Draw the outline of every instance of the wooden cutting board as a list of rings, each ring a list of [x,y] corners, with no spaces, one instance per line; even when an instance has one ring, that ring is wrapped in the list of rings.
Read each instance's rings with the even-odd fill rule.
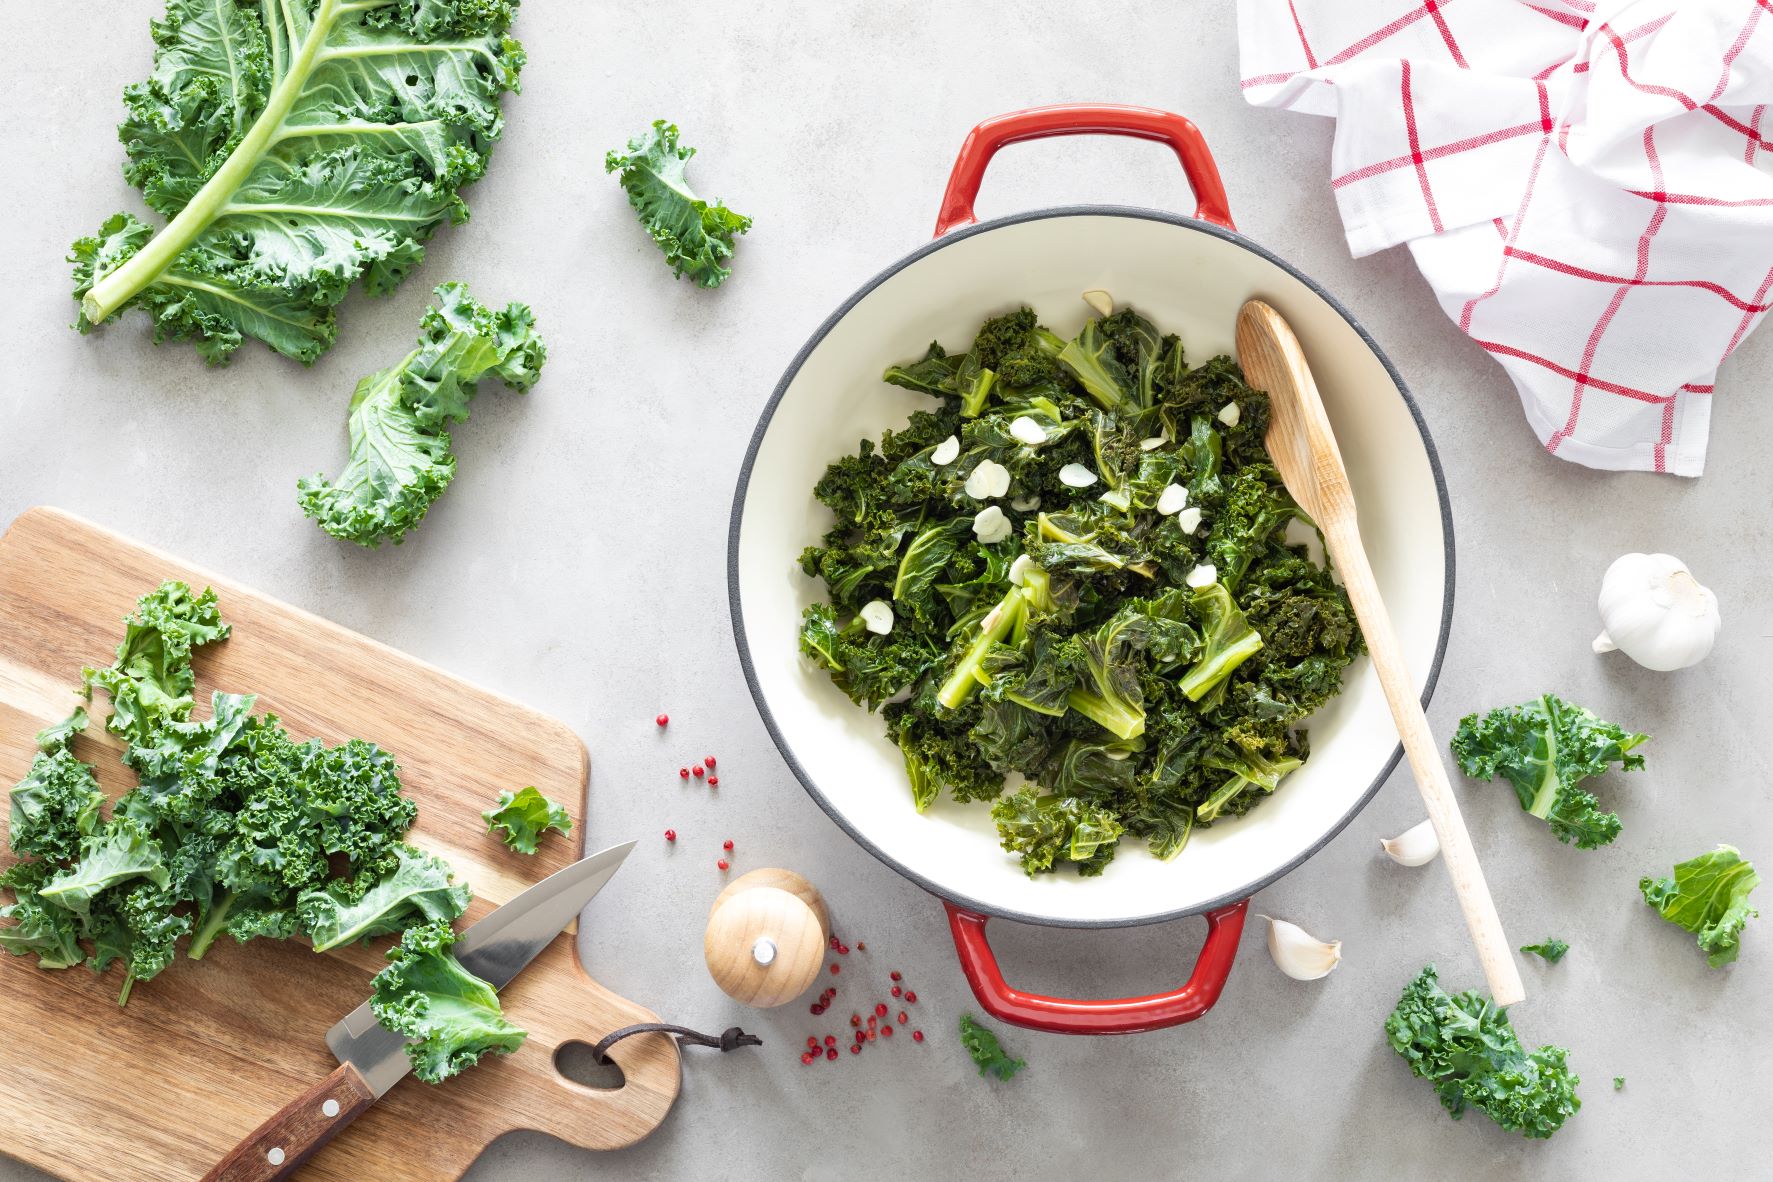
[[[201,650],[196,662],[200,715],[212,689],[259,693],[258,709],[277,713],[294,737],[372,739],[397,757],[406,792],[420,804],[412,842],[446,858],[476,891],[471,920],[582,854],[588,758],[581,741],[564,724],[469,685],[364,637],[166,557],[55,509],[23,513],[0,539],[0,789],[18,781],[31,763],[34,732],[70,714],[82,665],[109,665],[134,601],[170,577],[216,589],[233,637]],[[197,1179],[251,1129],[337,1065],[322,1042],[326,1028],[364,999],[388,942],[316,956],[304,943],[223,939],[199,963],[181,958],[117,1007],[120,972],[40,971],[34,958],[0,957],[0,1150],[59,1176],[99,1181]],[[554,1067],[558,1049],[656,1016],[597,984],[579,967],[570,931],[559,938],[501,994],[507,1015],[530,1033],[523,1047],[436,1086],[408,1077],[311,1161],[299,1177],[337,1182],[427,1182],[458,1177],[491,1140],[509,1130],[541,1130],[588,1149],[616,1148],[638,1141],[663,1121],[679,1090],[678,1048],[662,1035],[637,1036],[615,1046],[624,1086],[595,1090],[567,1080]],[[570,807],[575,823],[569,839],[551,835],[534,858],[516,854],[488,834],[479,815],[503,790],[532,783]],[[113,797],[134,782],[100,723],[108,711],[100,694],[93,724],[74,746]],[[0,842],[0,864],[13,858]]]

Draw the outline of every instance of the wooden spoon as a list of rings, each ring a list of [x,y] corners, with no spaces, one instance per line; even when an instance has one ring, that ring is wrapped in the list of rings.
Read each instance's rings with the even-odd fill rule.
[[[1432,735],[1360,539],[1355,506],[1345,467],[1319,394],[1296,337],[1281,316],[1268,304],[1252,299],[1241,308],[1236,327],[1236,346],[1246,381],[1271,396],[1271,420],[1264,443],[1289,492],[1323,532],[1328,553],[1347,591],[1436,835],[1493,998],[1501,1006],[1524,1000],[1522,981],[1449,782],[1437,742]]]

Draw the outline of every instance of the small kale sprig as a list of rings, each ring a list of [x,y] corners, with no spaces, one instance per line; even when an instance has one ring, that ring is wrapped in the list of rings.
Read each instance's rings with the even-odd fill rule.
[[[331,536],[373,548],[388,540],[398,545],[448,487],[457,471],[449,427],[466,422],[479,379],[490,375],[521,394],[534,385],[547,354],[528,305],[513,302],[497,313],[474,299],[462,283],[446,283],[436,288],[421,325],[417,347],[397,364],[359,380],[348,411],[350,460],[335,482],[321,475],[299,481],[301,510]]]
[[[719,287],[732,273],[722,262],[732,257],[734,236],[749,231],[753,219],[728,209],[718,200],[710,202],[697,196],[688,185],[685,166],[697,150],[679,145],[676,125],[657,119],[646,132],[631,139],[623,151],[610,151],[606,157],[606,172],[617,173],[632,207],[678,277],[687,276],[704,288]]]
[[[1026,1061],[1011,1057],[1002,1048],[995,1034],[977,1022],[969,1015],[963,1014],[959,1020],[960,1041],[980,1071],[981,1076],[992,1076],[1001,1080],[1009,1080],[1027,1066]]]
[[[1655,908],[1665,919],[1695,934],[1699,945],[1708,955],[1708,964],[1714,968],[1733,962],[1738,957],[1741,933],[1748,920],[1759,913],[1748,905],[1748,895],[1759,883],[1759,875],[1736,848],[1722,844],[1714,850],[1675,865],[1673,878],[1653,879],[1645,875],[1638,885],[1646,903]]]
[[[505,1019],[494,987],[465,969],[450,950],[457,937],[446,919],[408,929],[399,944],[387,951],[391,963],[374,977],[370,1005],[377,1020],[388,1029],[409,1039],[405,1049],[417,1078],[435,1084],[472,1066],[487,1052],[510,1054],[523,1044],[527,1033]]]
[[[1547,1045],[1528,1053],[1512,1028],[1505,1009],[1472,990],[1449,996],[1440,986],[1432,964],[1410,982],[1384,1026],[1389,1042],[1417,1077],[1429,1080],[1450,1116],[1459,1120],[1467,1108],[1478,1108],[1503,1128],[1531,1138],[1550,1138],[1581,1106],[1575,1090],[1581,1080],[1567,1068],[1565,1048]]]
[[[1569,951],[1570,945],[1561,939],[1549,936],[1540,943],[1520,946],[1519,951],[1539,956],[1548,963],[1557,964]]]
[[[572,821],[565,807],[549,799],[534,786],[528,786],[516,792],[502,791],[495,807],[482,813],[490,834],[503,829],[502,840],[513,849],[524,854],[535,855],[540,838],[550,829],[565,833],[572,829]]]
[[[1644,756],[1632,752],[1650,736],[1626,730],[1550,693],[1523,704],[1464,717],[1451,742],[1452,751],[1465,775],[1489,781],[1500,773],[1514,787],[1522,809],[1545,821],[1559,841],[1589,850],[1611,843],[1621,831],[1618,813],[1603,812],[1593,794],[1578,786],[1585,779],[1602,774],[1614,762],[1629,771],[1644,767]]]

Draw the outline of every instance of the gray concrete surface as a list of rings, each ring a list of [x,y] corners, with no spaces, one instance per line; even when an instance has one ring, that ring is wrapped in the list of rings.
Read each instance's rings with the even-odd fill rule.
[[[70,323],[65,244],[117,208],[143,208],[119,176],[118,88],[146,73],[156,1],[16,6],[7,15],[18,52],[1,82],[9,211],[0,228],[6,370],[0,389],[0,522],[37,503],[60,504],[568,719],[592,749],[591,840],[641,839],[640,851],[589,912],[582,952],[598,979],[677,1022],[761,1031],[762,1052],[687,1055],[679,1105],[655,1136],[623,1153],[589,1154],[531,1134],[495,1143],[468,1174],[477,1182],[538,1178],[1668,1177],[1678,1172],[1750,1176],[1766,1170],[1773,917],[1750,929],[1740,964],[1712,972],[1688,936],[1655,918],[1636,897],[1637,877],[1726,840],[1773,867],[1763,736],[1769,731],[1766,441],[1773,433],[1772,334],[1752,337],[1721,374],[1709,473],[1699,480],[1596,474],[1547,457],[1530,437],[1504,374],[1447,322],[1403,251],[1350,260],[1327,194],[1328,123],[1246,108],[1237,94],[1232,6],[1221,3],[1063,5],[810,4],[526,4],[518,29],[532,57],[489,177],[470,192],[473,223],[441,233],[419,278],[385,301],[348,300],[338,346],[308,371],[252,345],[227,370],[208,370],[182,345],[153,349],[138,315],[82,340]],[[1112,1041],[1005,1032],[1032,1068],[1008,1087],[977,1080],[951,1034],[969,999],[936,902],[851,845],[792,781],[752,709],[730,640],[723,562],[730,489],[754,419],[795,348],[846,293],[927,236],[954,149],[976,119],[1010,109],[1073,98],[1141,102],[1189,113],[1207,133],[1244,230],[1325,282],[1365,322],[1419,395],[1447,465],[1460,547],[1456,624],[1432,718],[1445,733],[1462,713],[1553,689],[1653,734],[1648,772],[1604,786],[1626,820],[1617,845],[1591,854],[1560,847],[1498,788],[1466,784],[1463,802],[1509,930],[1521,943],[1557,933],[1575,947],[1561,966],[1524,965],[1531,998],[1515,1015],[1524,1038],[1570,1046],[1586,1106],[1552,1143],[1525,1143],[1476,1117],[1454,1124],[1384,1045],[1379,1027],[1404,982],[1427,960],[1459,987],[1479,981],[1444,875],[1393,867],[1376,844],[1422,815],[1402,772],[1334,844],[1254,905],[1346,942],[1343,967],[1316,985],[1282,978],[1253,927],[1223,1001],[1206,1020],[1178,1030]],[[552,350],[546,377],[526,400],[487,392],[458,438],[457,485],[408,545],[371,554],[324,538],[294,507],[296,477],[338,465],[351,383],[404,349],[431,284],[458,277],[487,299],[531,301]],[[734,1006],[707,979],[698,946],[724,837],[738,842],[738,866],[791,865],[824,887],[843,932],[915,983],[929,1040],[807,1070],[794,1051],[811,1027],[803,1005],[761,1015]],[[673,283],[600,165],[603,150],[663,114],[697,147],[696,184],[757,218],[723,291]],[[1727,630],[1706,666],[1668,677],[1589,654],[1597,581],[1608,560],[1631,549],[1672,549],[1720,594]],[[979,204],[984,215],[1079,199],[1189,208],[1173,159],[1152,145],[1076,139],[1019,147],[998,158]],[[1100,996],[1168,987],[1193,964],[1198,923],[1098,933],[994,927],[1007,971],[1027,987]],[[680,788],[674,769],[704,751],[720,756],[719,796]],[[7,1162],[0,1182],[39,1177]]]

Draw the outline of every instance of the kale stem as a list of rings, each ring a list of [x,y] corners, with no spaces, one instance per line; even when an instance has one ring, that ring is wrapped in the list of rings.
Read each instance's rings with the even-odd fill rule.
[[[990,623],[965,651],[955,668],[941,686],[937,696],[941,705],[949,709],[957,709],[967,701],[978,686],[977,675],[988,650],[1007,636],[1025,614],[1027,601],[1021,588],[1012,586],[1009,591],[986,618]]]

